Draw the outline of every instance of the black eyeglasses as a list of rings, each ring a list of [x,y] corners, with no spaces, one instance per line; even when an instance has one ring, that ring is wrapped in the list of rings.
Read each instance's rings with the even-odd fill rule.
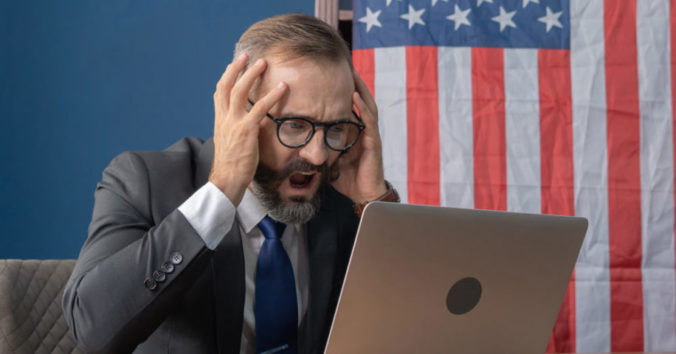
[[[331,150],[338,151],[345,151],[352,147],[358,140],[362,131],[365,129],[365,125],[361,122],[361,118],[357,115],[355,111],[351,111],[359,122],[355,122],[350,120],[340,120],[326,123],[320,122],[314,122],[308,119],[301,117],[294,117],[276,118],[266,112],[266,116],[277,124],[277,136],[280,143],[286,147],[291,148],[299,148],[307,144],[313,137],[317,127],[324,127],[324,142]],[[248,102],[252,105],[256,104],[252,100],[248,99]]]

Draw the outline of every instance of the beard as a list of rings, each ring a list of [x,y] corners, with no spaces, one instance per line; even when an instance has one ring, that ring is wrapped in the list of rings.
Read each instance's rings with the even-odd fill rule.
[[[330,183],[338,178],[339,174],[336,168],[337,162],[329,167],[326,162],[321,165],[314,165],[301,158],[292,159],[281,171],[275,171],[267,166],[260,161],[252,182],[252,192],[273,219],[288,224],[302,224],[307,222],[316,215],[321,204],[321,196]],[[278,190],[279,186],[292,174],[298,172],[311,172],[321,173],[318,189],[310,199],[300,196],[291,198],[287,201],[282,200]]]

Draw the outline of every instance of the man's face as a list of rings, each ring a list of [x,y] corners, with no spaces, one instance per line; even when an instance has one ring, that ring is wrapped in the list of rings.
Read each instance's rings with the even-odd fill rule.
[[[329,172],[336,162],[341,153],[330,149],[324,144],[324,128],[317,128],[313,137],[305,146],[294,149],[283,146],[277,138],[277,124],[265,117],[261,124],[259,140],[260,163],[254,182],[254,191],[273,216],[281,221],[301,223],[307,221],[316,211],[319,205],[318,190],[329,178]],[[257,99],[272,89],[281,81],[287,82],[289,88],[286,95],[268,113],[277,118],[292,117],[303,117],[312,121],[325,122],[348,119],[354,120],[351,95],[355,90],[354,83],[350,68],[346,62],[334,63],[320,62],[306,58],[283,60],[273,56],[268,58],[268,67],[253,98]]]

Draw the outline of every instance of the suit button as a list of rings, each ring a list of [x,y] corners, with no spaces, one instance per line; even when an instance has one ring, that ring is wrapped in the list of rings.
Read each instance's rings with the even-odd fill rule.
[[[175,252],[171,254],[171,263],[175,264],[173,265],[177,265],[179,264],[183,261],[183,257],[181,253],[177,252]]]
[[[152,277],[156,282],[160,283],[164,282],[166,279],[166,275],[164,272],[157,270],[156,270],[152,273]]]
[[[175,268],[173,264],[169,262],[165,262],[160,268],[161,271],[165,273],[169,274],[173,272]]]
[[[157,284],[155,280],[149,277],[145,279],[144,284],[149,290],[154,290],[157,288]]]

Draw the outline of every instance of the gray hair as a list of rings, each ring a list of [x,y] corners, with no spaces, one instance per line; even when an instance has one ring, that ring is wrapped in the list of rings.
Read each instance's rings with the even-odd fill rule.
[[[280,56],[284,59],[294,59],[303,57],[335,63],[345,60],[348,64],[351,70],[354,70],[351,54],[347,44],[336,30],[321,20],[305,14],[294,13],[280,15],[262,20],[254,24],[245,31],[236,44],[233,57],[237,58],[241,54],[246,52],[249,56],[249,63],[253,63],[256,59],[271,55]]]

